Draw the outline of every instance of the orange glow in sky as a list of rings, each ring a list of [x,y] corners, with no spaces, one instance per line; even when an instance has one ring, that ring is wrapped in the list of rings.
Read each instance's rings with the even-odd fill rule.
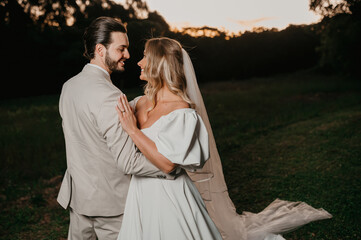
[[[308,24],[318,22],[321,17],[309,10],[309,0],[221,0],[223,1],[215,0],[146,0],[147,4],[151,11],[156,11],[165,18],[165,19],[171,26],[179,29],[183,27],[199,27],[206,26],[218,28],[236,33],[251,30],[255,27],[277,28],[280,30],[285,28],[290,24]],[[120,3],[126,2],[123,0],[116,1]]]

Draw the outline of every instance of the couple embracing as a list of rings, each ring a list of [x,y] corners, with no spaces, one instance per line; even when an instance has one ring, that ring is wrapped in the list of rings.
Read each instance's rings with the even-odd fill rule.
[[[311,221],[330,218],[330,214],[322,209],[316,209],[302,202],[290,202],[277,199],[263,211],[257,214],[249,213],[238,215],[228,195],[220,161],[212,131],[190,58],[179,42],[168,38],[156,38],[148,40],[145,45],[143,58],[138,63],[140,69],[140,79],[146,81],[144,95],[136,98],[129,102],[124,94],[111,83],[110,74],[117,71],[124,71],[125,61],[131,57],[128,51],[129,45],[126,28],[119,20],[107,17],[100,17],[93,21],[84,34],[85,55],[90,61],[79,74],[68,80],[63,86],[59,103],[59,110],[61,115],[66,147],[67,167],[57,200],[63,208],[69,208],[70,216],[68,239],[170,240],[202,239],[206,240],[219,239],[246,239],[250,240],[267,239],[284,239],[278,234],[294,229]]]

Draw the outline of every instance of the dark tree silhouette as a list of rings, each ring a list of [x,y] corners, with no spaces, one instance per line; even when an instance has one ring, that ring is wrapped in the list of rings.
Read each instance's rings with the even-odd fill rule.
[[[361,66],[361,48],[359,43],[361,42],[361,0],[350,0],[336,1],[338,2],[327,0],[310,0],[310,9],[321,14],[324,18],[320,25],[319,31],[320,31],[321,44],[317,50],[321,57],[318,65],[324,70],[328,72],[337,72],[349,75],[361,75],[360,64]]]
[[[0,21],[4,24],[6,24],[12,28],[17,28],[21,27],[26,26],[29,24],[32,24],[32,20],[30,16],[24,11],[24,7],[19,4],[16,0],[6,0],[0,3]]]
[[[359,14],[360,12],[361,4],[361,0],[344,0],[340,1],[324,0],[310,0],[310,9],[322,15],[323,16],[330,17],[335,16],[335,15],[344,13]]]
[[[259,28],[239,35],[229,35],[224,31],[206,26],[199,28],[188,28],[181,31],[171,31],[167,22],[159,13],[150,11],[143,0],[128,0],[123,6],[110,0],[71,0],[67,1],[59,0],[5,0],[0,3],[0,30],[3,35],[0,47],[4,57],[0,59],[0,71],[5,75],[10,76],[9,87],[1,89],[1,98],[10,98],[30,96],[44,94],[59,94],[63,83],[81,70],[86,61],[82,55],[83,51],[82,34],[91,21],[100,16],[108,16],[120,18],[127,25],[130,44],[130,51],[131,57],[126,64],[126,71],[121,74],[113,74],[112,79],[115,85],[121,88],[139,87],[141,83],[139,76],[140,70],[136,63],[141,59],[145,41],[152,37],[167,36],[179,40],[189,52],[194,64],[199,81],[203,82],[214,81],[237,80],[257,76],[264,76],[306,68],[313,67],[318,60],[318,55],[315,50],[320,44],[320,34],[322,27],[317,24],[311,25],[290,26],[284,30]]]

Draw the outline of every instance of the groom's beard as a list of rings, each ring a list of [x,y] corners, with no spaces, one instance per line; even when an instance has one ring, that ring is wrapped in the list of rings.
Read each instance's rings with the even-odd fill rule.
[[[109,55],[107,51],[106,53],[105,59],[105,63],[108,68],[111,72],[122,72],[126,69],[122,66],[119,66],[120,62],[121,61],[125,61],[121,59],[117,61],[112,59]]]

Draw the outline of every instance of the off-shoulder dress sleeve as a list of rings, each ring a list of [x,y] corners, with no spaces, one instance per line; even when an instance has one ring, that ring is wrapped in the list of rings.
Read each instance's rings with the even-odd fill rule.
[[[143,95],[142,95],[140,96],[139,96],[130,101],[129,102],[130,107],[133,109],[134,112],[136,109],[136,105],[138,101]]]
[[[205,126],[200,116],[192,109],[178,109],[166,116],[161,125],[158,133],[155,139],[155,143],[159,153],[160,153],[172,162],[187,170],[192,171],[203,167],[204,163],[209,159],[209,151],[208,134]]]

